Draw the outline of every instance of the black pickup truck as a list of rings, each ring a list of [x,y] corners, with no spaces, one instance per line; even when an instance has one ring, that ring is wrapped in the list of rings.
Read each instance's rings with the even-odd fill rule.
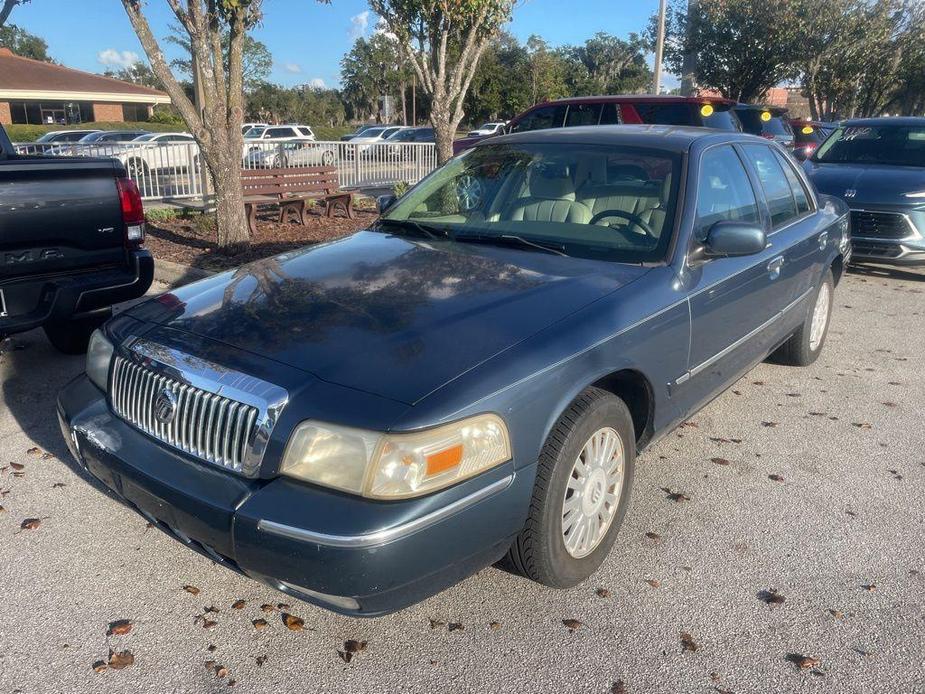
[[[0,127],[0,339],[42,326],[52,344],[63,352],[73,354],[85,352],[91,332],[111,315],[113,304],[143,295],[152,284],[154,263],[150,252],[142,248],[145,231],[143,206],[138,189],[117,160],[105,158],[84,158],[17,155],[6,133]]]

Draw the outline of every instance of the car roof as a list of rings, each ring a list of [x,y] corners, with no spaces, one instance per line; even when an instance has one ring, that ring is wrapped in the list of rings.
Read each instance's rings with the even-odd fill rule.
[[[645,125],[607,125],[541,129],[483,139],[475,147],[493,146],[497,144],[542,143],[613,145],[654,148],[677,153],[687,152],[693,143],[700,140],[710,140],[718,142],[760,142],[767,145],[768,140],[748,134],[689,126]]]
[[[842,122],[841,125],[850,127],[865,126],[912,126],[925,127],[925,117],[878,117],[874,118],[867,118],[849,119]]]
[[[536,105],[551,104],[609,103],[619,103],[623,102],[630,103],[653,103],[657,102],[672,103],[697,103],[726,104],[733,105],[736,101],[717,96],[694,96],[643,94],[624,94],[620,95],[605,95],[572,97],[550,100]]]

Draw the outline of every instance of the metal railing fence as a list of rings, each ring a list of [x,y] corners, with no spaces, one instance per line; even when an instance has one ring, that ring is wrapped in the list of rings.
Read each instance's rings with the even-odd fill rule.
[[[245,143],[242,153],[242,167],[246,169],[333,166],[337,168],[341,186],[347,188],[370,188],[387,186],[400,182],[415,183],[437,167],[436,146],[431,143],[396,143],[356,144],[345,142],[287,140],[281,141]],[[145,201],[160,201],[201,197],[201,159],[198,144],[189,142],[169,143],[127,142],[123,143],[18,143],[14,145],[20,154],[71,156],[115,157],[124,164],[129,175],[137,184]]]

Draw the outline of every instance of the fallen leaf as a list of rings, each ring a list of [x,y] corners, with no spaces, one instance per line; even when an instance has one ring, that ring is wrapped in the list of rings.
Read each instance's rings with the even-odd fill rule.
[[[261,667],[266,662],[267,656],[265,655],[260,655],[255,658],[256,666]]]
[[[829,609],[828,612],[830,615],[836,619],[842,619],[844,616],[842,611],[835,609]]]
[[[204,606],[203,610],[204,610],[203,614],[215,613],[219,613],[219,611],[216,607],[212,606]]]
[[[209,652],[213,652],[218,649],[217,648],[214,644],[210,644],[206,647]]]
[[[292,614],[282,614],[283,621],[287,628],[292,631],[302,631],[304,628],[304,620]]]
[[[184,585],[182,589],[193,595],[197,595],[200,593],[200,589],[194,586],[190,585]]]
[[[610,694],[627,694],[627,690],[623,680],[618,680],[611,685]]]
[[[686,632],[680,632],[680,638],[683,651],[687,651],[694,652],[698,650],[698,646],[690,634]]]
[[[204,666],[208,671],[214,671],[214,670],[216,663],[214,660],[207,660],[209,661],[205,661]]]
[[[777,474],[771,474],[767,476],[770,480],[778,482],[782,482],[785,480],[784,479],[781,475]]]
[[[647,579],[646,582],[649,585],[653,588],[659,588],[660,586],[660,581],[657,579]]]
[[[881,403],[886,407],[893,408],[897,407],[897,403],[889,401],[885,401]]]
[[[264,604],[262,605],[261,606],[261,610],[266,613],[272,613],[277,611],[277,610],[275,606],[270,604]]]
[[[108,668],[106,662],[102,660],[98,660],[93,663],[92,668],[95,672],[100,673],[105,672]]]
[[[28,518],[23,520],[20,526],[21,530],[33,530],[38,528],[41,524],[41,520],[37,518]]]
[[[6,513],[6,509],[1,505],[0,506],[0,514]]]
[[[563,619],[562,624],[569,629],[570,632],[573,633],[584,625],[579,620],[573,619]]]
[[[246,600],[242,599],[236,601],[231,605],[232,609],[242,609],[246,604]]]
[[[343,659],[345,663],[350,663],[353,658],[359,653],[366,650],[367,646],[367,641],[351,640],[344,641],[343,650],[338,652],[338,655]]]
[[[772,588],[768,590],[762,590],[757,593],[757,596],[759,600],[771,606],[782,604],[785,600],[785,597],[779,594],[777,590]]]
[[[204,619],[203,618],[202,625],[204,629],[210,629],[214,628],[217,624],[217,622],[212,620]]]
[[[130,651],[127,650],[110,654],[108,664],[109,668],[116,670],[121,670],[134,664],[134,656]]]
[[[107,635],[116,635],[120,636],[129,634],[132,630],[133,626],[131,621],[127,619],[112,621],[108,627]]]
[[[489,628],[494,631],[499,630],[502,626],[501,622],[493,621],[489,623]]]
[[[710,436],[710,440],[717,443],[724,443],[722,444],[729,443],[738,444],[742,443],[742,440],[737,438],[712,437],[711,437]]]
[[[61,482],[57,482],[52,485],[53,490],[55,488],[61,488],[66,486],[66,483]]]
[[[696,422],[692,421],[686,421],[679,425],[682,428],[690,427],[691,428],[699,428],[699,426]]]
[[[817,667],[821,661],[817,658],[796,653],[790,653],[785,656],[785,660],[792,663],[801,670],[805,670]]]
[[[778,422],[768,421],[763,421],[761,422],[762,426],[769,428],[773,428],[778,426]]]
[[[277,607],[277,609],[281,611],[290,609],[290,605],[286,603],[278,603],[276,607]]]
[[[876,590],[877,586],[874,584],[866,584],[861,586],[864,589],[869,592],[872,592]]]
[[[610,591],[605,588],[601,587],[596,590],[597,596],[603,598],[609,598],[611,595]]]
[[[660,489],[665,492],[668,499],[675,502],[688,501],[690,500],[690,497],[680,492],[673,492],[670,488],[664,487]]]
[[[854,422],[853,421],[852,426],[862,429],[868,430],[872,428],[872,424],[865,422]]]
[[[713,457],[715,458],[711,458],[711,462],[718,465],[724,465],[722,466],[730,465],[730,461],[726,459],[717,457]]]
[[[450,623],[446,626],[448,627],[448,631],[451,632],[460,630],[464,630],[464,625],[460,623]]]
[[[19,463],[13,462],[12,462],[8,464],[13,470],[20,471],[24,469],[25,465]]]
[[[218,678],[223,678],[227,676],[228,672],[226,667],[222,665],[216,665],[214,670],[215,674]]]
[[[645,533],[645,537],[650,540],[656,543],[660,542],[661,536],[654,532],[649,531]]]
[[[39,456],[43,454],[43,452],[40,448],[36,447],[32,447],[28,449],[27,449],[26,453],[30,455],[37,456]]]
[[[430,628],[433,629],[444,625],[445,623],[446,622],[434,619],[429,620],[430,624]]]
[[[263,630],[268,626],[268,622],[265,619],[259,618],[252,621],[253,626],[258,630]]]

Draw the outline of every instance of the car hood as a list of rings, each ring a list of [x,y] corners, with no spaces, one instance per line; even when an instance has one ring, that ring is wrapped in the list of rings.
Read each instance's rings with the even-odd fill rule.
[[[883,205],[908,205],[921,204],[922,200],[911,199],[904,196],[908,193],[925,191],[925,167],[915,167],[854,164],[820,163],[808,159],[802,166],[820,193],[831,195],[845,199],[853,207],[878,204]],[[848,190],[856,191],[852,197],[845,197]]]
[[[566,257],[502,247],[429,240],[365,231],[342,240],[263,260],[185,287],[129,310],[134,317],[212,339],[308,372],[324,380],[412,404],[459,375],[644,274],[647,268]]]

